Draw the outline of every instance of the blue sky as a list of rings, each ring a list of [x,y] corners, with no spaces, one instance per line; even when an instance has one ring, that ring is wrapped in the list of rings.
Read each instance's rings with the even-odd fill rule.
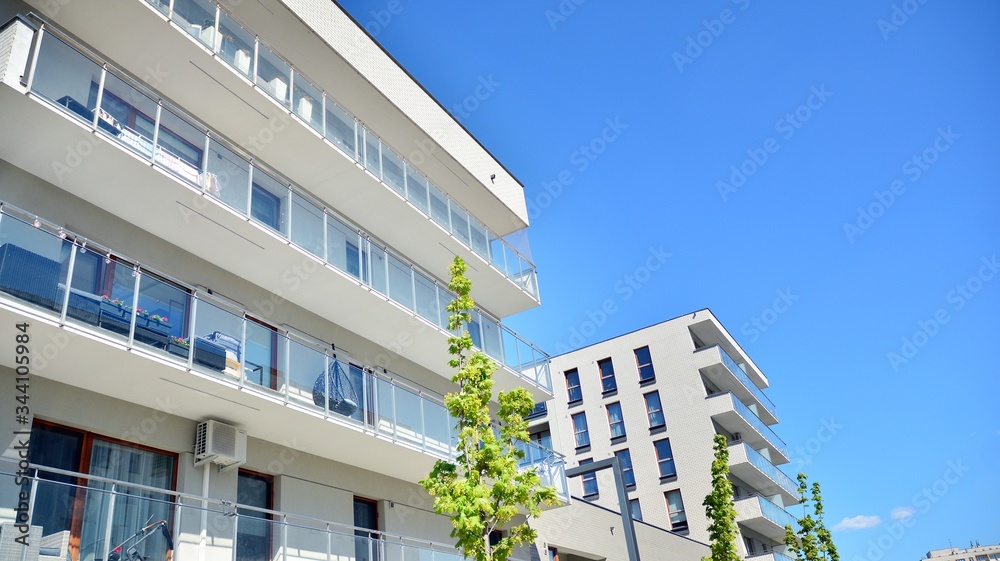
[[[509,323],[550,353],[590,343],[709,306],[770,378],[782,423],[776,427],[795,459],[786,472],[805,471],[824,486],[828,519],[845,561],[916,560],[930,549],[1000,542],[1000,378],[994,354],[1000,334],[1000,227],[997,171],[1000,147],[1000,2],[931,0],[768,3],[751,0],[622,3],[570,0],[531,3],[352,0],[342,3],[447,108],[524,183],[531,214],[530,243],[540,276],[543,306],[509,319]],[[610,299],[614,314],[598,311]]]

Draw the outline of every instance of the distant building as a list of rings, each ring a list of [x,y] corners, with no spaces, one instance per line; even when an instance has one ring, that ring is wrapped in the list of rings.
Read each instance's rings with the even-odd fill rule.
[[[786,447],[770,426],[778,422],[775,406],[762,390],[768,386],[767,378],[710,310],[703,309],[552,358],[552,371],[555,399],[537,407],[532,422],[532,440],[564,452],[571,467],[615,456],[621,461],[630,498],[628,506],[635,518],[703,542],[709,542],[708,523],[702,502],[710,490],[714,434],[723,434],[729,441],[730,467],[743,555],[782,558],[785,524],[795,526],[795,518],[784,509],[799,503],[796,482],[776,466],[790,462]],[[570,481],[570,493],[614,510],[620,508],[611,476],[603,474]]]
[[[952,548],[933,550],[929,551],[924,559],[933,559],[936,561],[1000,561],[1000,545],[977,546],[963,549],[957,548]]]

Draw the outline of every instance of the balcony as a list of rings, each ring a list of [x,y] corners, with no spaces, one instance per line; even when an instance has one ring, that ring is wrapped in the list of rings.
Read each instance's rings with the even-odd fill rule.
[[[760,496],[751,496],[735,500],[734,504],[737,514],[736,519],[737,523],[776,541],[783,542],[785,534],[785,526],[791,526],[794,530],[798,528],[796,519],[784,509]]]
[[[156,61],[153,82],[163,96],[212,121],[222,135],[241,142],[256,159],[265,158],[327,203],[362,222],[367,229],[376,231],[389,243],[429,266],[434,275],[445,278],[450,255],[458,255],[473,263],[472,280],[489,292],[484,303],[502,317],[536,306],[539,296],[535,266],[502,238],[513,223],[507,209],[482,181],[486,178],[465,177],[455,182],[455,166],[442,166],[440,161],[451,157],[439,149],[412,150],[408,159],[402,149],[390,147],[384,140],[303,73],[228,10],[207,0],[144,1],[120,2],[99,0],[86,6],[65,5],[57,14],[68,30],[140,75],[149,74],[149,61]],[[334,81],[341,89],[355,70],[346,68]],[[405,115],[380,125],[394,134]],[[447,189],[429,180],[428,176],[449,178]],[[463,205],[447,192],[462,191]],[[129,33],[106,33],[107,28],[127,29]],[[479,207],[476,217],[466,209],[473,204]],[[300,33],[305,29],[285,29],[284,33]],[[427,239],[436,240],[432,245],[419,243]],[[45,23],[45,30],[60,31]],[[330,64],[337,57],[329,52]]]
[[[747,556],[746,559],[756,561],[794,561],[791,557],[773,551],[761,553]]]
[[[766,446],[774,463],[786,463],[790,461],[785,443],[751,410],[731,392],[711,394],[706,398],[709,404],[709,409],[711,417],[730,433],[739,433],[742,439],[758,450]]]
[[[730,355],[719,344],[694,351],[704,366],[699,369],[707,378],[724,391],[731,391],[741,400],[752,403],[757,409],[758,416],[767,424],[774,424],[778,422],[775,405],[751,379]]]
[[[531,420],[544,417],[547,415],[547,402],[537,402],[531,412],[524,418],[527,420]]]
[[[436,372],[447,362],[445,305],[453,297],[439,281],[396,252],[187,115],[83,52],[48,29],[36,36],[41,44],[28,81],[29,96],[0,86],[0,102],[12,128],[24,133],[0,139],[0,151],[18,166],[97,205],[178,246],[365,337],[387,346],[398,345],[402,325],[416,325],[411,318],[420,318],[423,326],[402,329],[409,335],[406,357]],[[496,380],[500,390],[525,385],[541,400],[552,397],[547,355],[482,310],[475,310],[469,330],[475,344],[502,366]],[[67,147],[82,147],[86,155],[60,167],[53,164],[67,161]],[[142,197],[122,196],[132,186],[141,186]],[[19,22],[3,33],[28,29]],[[349,298],[332,299],[331,294],[352,294]],[[486,287],[477,286],[477,293],[487,293]],[[95,100],[85,104],[76,98]]]
[[[346,559],[394,561],[417,559],[431,561],[463,561],[463,557],[453,546],[434,542],[428,539],[372,530],[295,514],[290,512],[265,509],[219,499],[160,489],[92,475],[34,466],[39,470],[21,486],[32,497],[28,515],[41,534],[30,541],[41,546],[46,559],[107,559],[123,543],[118,553],[122,559],[136,558],[151,561],[183,561],[245,559]],[[13,464],[3,461],[0,465],[0,482],[14,489]],[[34,512],[37,498],[57,508],[56,512]],[[140,557],[129,557],[132,546]],[[145,527],[151,528],[147,533],[135,535]],[[447,519],[441,518],[442,526],[449,526]]]
[[[0,319],[10,327],[28,315],[42,320],[32,327],[39,339],[70,337],[67,347],[50,360],[44,375],[60,382],[139,403],[146,403],[153,395],[171,396],[184,405],[177,414],[195,419],[219,415],[248,428],[250,435],[279,443],[289,438],[285,427],[299,427],[295,437],[311,453],[413,482],[425,476],[435,459],[454,459],[454,422],[437,394],[356,360],[327,342],[296,331],[276,328],[261,318],[114,252],[0,202]],[[536,445],[527,445],[524,466],[537,464],[544,483],[566,489],[562,457]],[[0,353],[0,362],[14,367],[13,349]],[[330,447],[325,435],[339,440],[340,446]]]
[[[765,457],[744,442],[738,442],[729,445],[729,464],[731,473],[754,488],[764,495],[780,495],[784,504],[798,504],[797,484],[781,470],[775,466]]]

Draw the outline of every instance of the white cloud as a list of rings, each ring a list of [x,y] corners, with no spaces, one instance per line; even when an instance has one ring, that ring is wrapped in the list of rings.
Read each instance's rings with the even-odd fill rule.
[[[908,518],[914,515],[916,512],[915,508],[907,506],[893,508],[891,512],[891,516],[893,520],[900,520]]]
[[[879,525],[883,520],[877,515],[871,516],[859,515],[857,516],[848,518],[846,517],[832,528],[834,530],[861,530]]]

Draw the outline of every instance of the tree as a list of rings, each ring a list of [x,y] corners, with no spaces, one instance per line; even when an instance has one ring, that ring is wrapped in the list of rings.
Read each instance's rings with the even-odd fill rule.
[[[815,518],[806,511],[810,497],[806,496],[810,488],[806,474],[801,473],[797,476],[800,499],[803,506],[804,516],[798,520],[799,532],[795,532],[789,524],[785,526],[785,543],[788,547],[788,552],[796,557],[800,561],[839,561],[839,555],[833,542],[831,533],[825,526],[823,519],[823,507],[820,484],[814,481],[811,487],[811,498]]]
[[[465,327],[470,321],[474,302],[470,296],[472,283],[464,275],[467,265],[457,256],[450,267],[451,277],[449,288],[458,296],[446,307],[450,314],[448,326],[451,331],[460,335],[449,337],[450,366],[458,370],[452,379],[461,389],[445,396],[445,406],[457,423],[457,456],[454,462],[439,460],[421,484],[434,499],[435,512],[451,516],[453,527],[451,535],[464,555],[476,561],[506,561],[516,545],[534,542],[536,534],[527,521],[509,528],[507,534],[495,544],[490,544],[490,534],[507,526],[523,507],[530,518],[540,516],[542,504],[556,504],[555,488],[541,486],[539,476],[534,468],[518,471],[518,464],[525,454],[516,445],[529,439],[528,426],[524,418],[535,405],[530,392],[524,388],[499,393],[497,398],[499,430],[494,430],[490,409],[496,364],[482,352],[472,352],[473,342]]]
[[[741,561],[737,548],[738,530],[735,520],[736,516],[732,484],[729,478],[729,461],[728,442],[725,436],[716,433],[714,437],[715,456],[712,465],[712,489],[702,504],[706,507],[706,515],[710,521],[709,530],[711,555],[701,561]]]

